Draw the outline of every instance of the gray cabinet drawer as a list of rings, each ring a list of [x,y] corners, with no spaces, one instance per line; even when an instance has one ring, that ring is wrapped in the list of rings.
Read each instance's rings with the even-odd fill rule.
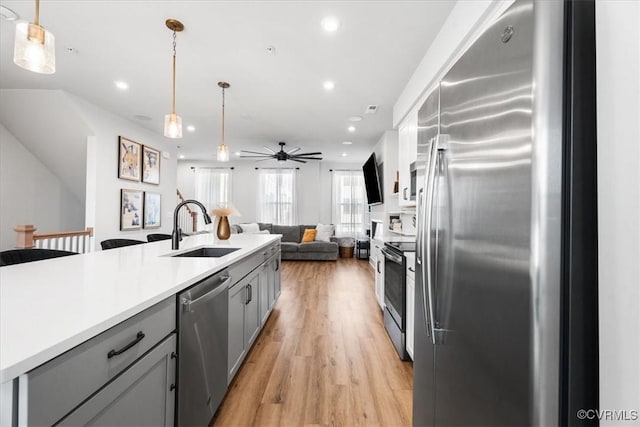
[[[174,425],[175,389],[175,364],[171,357],[176,348],[176,335],[173,334],[157,347],[129,368],[121,375],[105,387],[62,420],[59,426],[102,426],[106,427],[127,426],[163,426],[168,427]]]
[[[117,325],[20,377],[19,418],[29,425],[51,425],[57,421],[129,366],[169,334],[175,330],[176,308],[175,297],[171,297]],[[112,350],[121,350],[134,341],[139,341],[118,355],[108,356]]]

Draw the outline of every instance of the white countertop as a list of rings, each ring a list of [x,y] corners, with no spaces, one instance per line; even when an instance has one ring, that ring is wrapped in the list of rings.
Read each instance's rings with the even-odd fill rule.
[[[254,252],[280,239],[280,235],[259,234],[249,235],[232,235],[228,241],[218,241],[213,234],[202,234],[184,238],[178,251],[171,251],[171,240],[162,241],[91,253],[4,267],[0,268],[0,383],[13,379],[91,338]],[[183,252],[201,246],[236,247],[241,249],[221,258],[206,258],[168,257],[164,255]]]
[[[405,235],[390,233],[385,233],[380,236],[378,235],[374,236],[373,240],[383,244],[387,242],[416,242],[416,235]]]

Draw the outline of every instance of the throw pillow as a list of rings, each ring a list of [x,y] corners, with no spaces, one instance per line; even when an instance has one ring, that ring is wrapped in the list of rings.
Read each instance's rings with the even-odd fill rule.
[[[330,237],[334,235],[334,226],[330,224],[329,225],[319,224],[316,227],[317,233],[314,240],[319,241],[330,242]]]
[[[246,224],[238,224],[238,225],[241,229],[243,233],[254,234],[258,233],[260,231],[259,229],[259,225],[256,223],[248,223]]]
[[[302,243],[306,243],[313,242],[316,237],[317,230],[315,229],[305,229],[304,234],[302,238]]]

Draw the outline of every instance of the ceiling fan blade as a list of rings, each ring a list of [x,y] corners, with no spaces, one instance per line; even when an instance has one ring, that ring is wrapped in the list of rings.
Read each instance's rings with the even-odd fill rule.
[[[288,154],[292,154],[300,150],[300,147],[295,147],[290,150],[285,152]]]
[[[322,155],[322,152],[311,152],[307,153],[302,153],[296,154],[293,156],[301,156],[318,155]]]
[[[302,163],[307,163],[307,162],[303,160],[299,160],[295,158],[289,158],[289,160],[290,160]]]
[[[276,158],[270,157],[272,158],[265,158],[260,160],[256,160],[256,162],[261,162],[270,160],[274,160]]]
[[[263,146],[263,148],[264,148],[273,154],[277,154],[275,153],[277,152],[272,149],[266,146]]]
[[[245,158],[261,158],[265,157],[269,159],[274,158],[275,158],[274,156],[270,155],[242,155],[242,154],[238,157]]]
[[[301,159],[308,160],[323,160],[323,158],[313,157],[296,157],[294,158],[290,158],[290,160],[297,160]]]
[[[272,155],[269,153],[259,152],[244,150],[239,151],[242,153],[256,154],[261,155]]]

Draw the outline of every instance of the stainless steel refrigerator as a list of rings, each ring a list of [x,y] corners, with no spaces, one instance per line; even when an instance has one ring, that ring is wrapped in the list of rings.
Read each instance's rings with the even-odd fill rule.
[[[580,419],[578,409],[598,409],[597,250],[594,3],[590,1],[542,1],[518,0],[483,33],[446,74],[418,112],[418,217],[416,269],[413,425],[441,426],[450,425],[594,425],[598,420]]]

